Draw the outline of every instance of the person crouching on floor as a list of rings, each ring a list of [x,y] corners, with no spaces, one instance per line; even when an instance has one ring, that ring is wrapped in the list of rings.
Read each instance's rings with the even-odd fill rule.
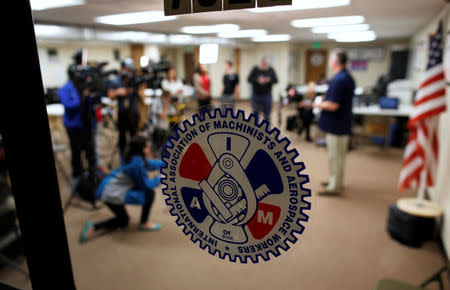
[[[143,231],[156,231],[162,229],[160,224],[149,221],[150,210],[154,200],[154,190],[160,183],[160,176],[149,179],[147,171],[160,169],[163,164],[162,160],[149,159],[152,155],[149,141],[144,137],[137,135],[131,139],[128,151],[125,157],[124,164],[115,170],[102,181],[97,190],[96,194],[97,198],[101,199],[114,214],[115,217],[95,224],[91,221],[87,222],[80,236],[80,242],[83,243],[98,232],[107,231],[113,231],[122,228],[127,227],[129,223],[129,218],[125,206],[127,204],[142,205],[142,211],[138,230]]]

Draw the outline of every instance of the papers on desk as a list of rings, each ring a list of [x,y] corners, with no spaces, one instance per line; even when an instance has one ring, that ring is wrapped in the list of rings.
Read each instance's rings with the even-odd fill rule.
[[[352,112],[353,110],[353,114],[358,115],[382,116],[403,117],[409,117],[412,111],[413,107],[414,106],[408,105],[401,105],[396,109],[381,109],[379,105],[373,105],[369,106],[363,106],[353,107]]]
[[[162,89],[158,89],[154,90],[154,89],[149,88],[144,90],[144,95],[147,97],[159,97],[161,96],[163,92]],[[183,91],[182,95],[186,97],[188,96],[192,96],[194,93],[195,92],[194,87],[186,85],[183,86]]]
[[[314,99],[314,103],[318,105],[319,104],[323,101],[323,96],[318,96]],[[319,115],[321,111],[321,109],[317,107],[315,108],[313,108],[313,114],[315,115]]]
[[[315,93],[321,94],[325,94],[327,91],[329,86],[327,85],[329,84],[326,84],[322,85],[317,85],[315,88]],[[308,90],[308,85],[300,85],[302,86],[297,86],[296,89],[297,93],[304,95]]]
[[[390,97],[395,97],[399,99],[400,104],[405,105],[411,105],[413,102],[413,91],[414,91],[412,82],[409,80],[396,80],[388,84],[387,89],[387,96]]]

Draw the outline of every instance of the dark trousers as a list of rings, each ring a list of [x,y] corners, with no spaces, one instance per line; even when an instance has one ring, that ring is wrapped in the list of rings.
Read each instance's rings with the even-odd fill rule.
[[[95,224],[94,227],[95,230],[106,230],[113,231],[119,228],[123,228],[129,225],[129,217],[124,204],[119,205],[105,202],[109,209],[114,213],[115,217]],[[145,191],[146,197],[146,201],[142,208],[140,223],[142,224],[147,223],[150,212],[151,207],[153,203],[155,194],[154,191],[149,189]]]
[[[93,176],[96,170],[96,160],[95,143],[94,134],[87,133],[85,129],[79,128],[66,128],[69,138],[71,150],[72,176],[75,177],[79,177],[83,172],[81,152],[85,152],[85,156],[88,162],[89,173]]]
[[[262,95],[252,94],[251,98],[251,102],[252,108],[254,114],[259,115],[259,113],[263,113],[265,119],[270,122],[270,117],[272,102],[272,93]]]
[[[310,132],[310,127],[314,117],[313,113],[311,109],[301,109],[299,112],[300,116],[302,120],[302,124],[298,132],[301,135],[304,129],[306,132],[306,139],[309,140],[311,139]]]
[[[208,111],[210,111],[212,107],[211,106],[211,97],[210,97],[206,99],[198,99],[198,107],[199,112]]]
[[[120,151],[121,156],[123,157],[125,153],[126,147],[128,142],[128,138],[127,135],[129,134],[131,139],[137,132],[138,118],[137,114],[135,114],[125,111],[118,113],[118,119],[119,139],[118,144]]]

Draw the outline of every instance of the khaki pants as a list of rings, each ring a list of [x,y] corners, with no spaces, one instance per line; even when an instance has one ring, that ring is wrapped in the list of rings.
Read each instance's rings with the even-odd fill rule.
[[[334,191],[341,191],[344,175],[345,161],[346,153],[348,149],[349,139],[349,135],[336,135],[326,133],[326,141],[328,154],[330,175],[327,190]]]

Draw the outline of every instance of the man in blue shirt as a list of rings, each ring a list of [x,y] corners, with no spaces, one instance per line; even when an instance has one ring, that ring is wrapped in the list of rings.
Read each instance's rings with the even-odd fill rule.
[[[352,129],[352,101],[355,87],[355,83],[352,77],[346,69],[347,60],[347,56],[345,52],[339,51],[332,54],[330,61],[330,67],[335,75],[330,85],[325,98],[317,107],[321,109],[321,113],[318,125],[320,129],[326,133],[326,140],[329,162],[330,176],[328,182],[321,182],[325,189],[318,193],[323,195],[332,194],[339,194],[341,190],[344,174],[345,158]]]
[[[69,79],[66,84],[57,91],[59,98],[64,107],[64,115],[63,119],[68,135],[71,147],[73,184],[75,185],[83,172],[82,165],[81,154],[84,150],[87,159],[90,173],[94,173],[96,169],[96,160],[94,136],[92,132],[95,128],[95,114],[93,108],[93,100],[89,97],[90,92],[84,86],[80,77],[80,72],[76,65],[71,65],[68,71]]]

